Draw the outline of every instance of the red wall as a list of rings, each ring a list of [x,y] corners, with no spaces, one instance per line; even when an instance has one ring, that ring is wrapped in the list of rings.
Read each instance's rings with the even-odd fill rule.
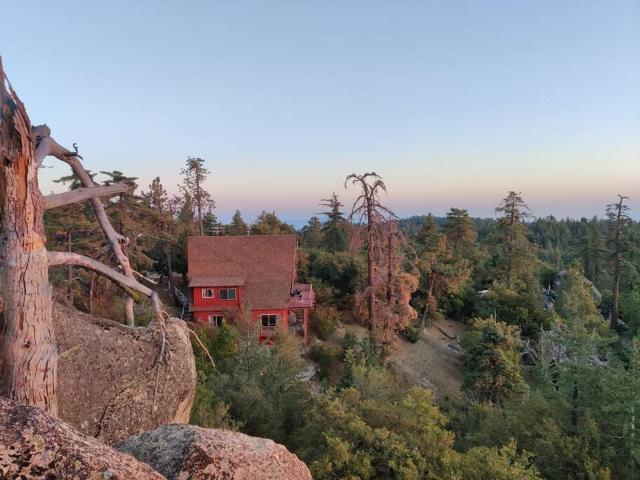
[[[288,327],[288,310],[286,309],[284,310],[252,310],[252,317],[255,322],[260,322],[260,315],[265,314],[277,314],[279,318],[278,319],[278,324],[276,328],[278,328],[282,331],[286,331]]]
[[[194,321],[198,323],[207,324],[209,315],[225,315],[224,309],[239,307],[241,303],[239,297],[235,300],[219,300],[218,295],[218,288],[215,289],[215,298],[211,299],[201,297],[201,288],[194,288],[194,306],[202,308],[206,307],[206,311],[193,311]],[[264,309],[260,310],[251,310],[253,320],[260,325],[260,315],[265,314],[278,314],[278,323],[275,329],[264,328],[264,334],[279,330],[286,331],[288,327],[288,309],[280,310],[269,310]]]
[[[214,287],[214,298],[202,298],[202,291],[204,288],[199,287],[193,288],[193,303],[194,307],[210,307],[213,311],[217,311],[223,309],[238,307],[241,305],[242,291],[242,287],[232,287]],[[219,297],[221,288],[236,288],[236,300],[221,300]]]

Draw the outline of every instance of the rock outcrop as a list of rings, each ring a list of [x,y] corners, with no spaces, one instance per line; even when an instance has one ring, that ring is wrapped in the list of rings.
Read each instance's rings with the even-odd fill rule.
[[[58,304],[54,310],[54,326],[59,349],[58,394],[59,416],[81,432],[98,438],[108,444],[113,444],[134,434],[153,429],[168,423],[188,423],[196,384],[194,356],[186,326],[182,320],[172,319],[167,322],[168,342],[170,353],[168,362],[153,369],[158,356],[158,336],[154,326],[131,328],[115,322],[90,316]]]
[[[170,355],[167,363],[154,369],[158,353],[158,335],[154,326],[133,328],[108,320],[86,314],[57,302],[54,306],[54,326],[59,353],[58,374],[58,416],[82,433],[95,437],[111,445],[134,434],[153,429],[163,424],[188,422],[195,391],[196,377],[194,357],[186,326],[182,320],[172,319],[167,322]]]
[[[239,433],[224,430],[208,429],[186,425],[165,425],[153,431],[133,436],[116,446],[120,451],[127,453],[148,464],[170,480],[311,480],[311,475],[305,464],[283,446],[267,439],[252,437]]]
[[[34,407],[19,405],[0,396],[0,479],[61,479],[72,480],[76,479],[115,480],[162,480],[164,477],[145,464],[129,456],[104,445],[95,439],[79,433],[67,424]]]

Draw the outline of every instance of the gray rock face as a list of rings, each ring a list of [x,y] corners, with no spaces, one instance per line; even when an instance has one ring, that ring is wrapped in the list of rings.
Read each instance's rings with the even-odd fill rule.
[[[154,371],[154,367],[158,354],[158,334],[153,326],[132,328],[107,320],[87,315],[57,304],[54,310],[54,324],[59,351],[58,392],[59,416],[81,432],[95,437],[111,445],[134,434],[153,429],[163,424],[188,422],[195,391],[196,379],[194,357],[186,326],[182,320],[172,319],[167,322],[168,339],[170,352],[169,361]]]
[[[148,464],[171,480],[311,480],[311,475],[305,464],[283,446],[267,439],[252,437],[239,433],[224,430],[208,429],[186,425],[165,425],[153,431],[133,436],[117,445],[118,450],[127,453]]]
[[[82,313],[75,309],[56,303],[54,307],[54,326],[59,353],[58,372],[58,416],[84,434],[95,437],[111,445],[134,434],[153,429],[167,423],[188,423],[195,390],[196,380],[194,357],[186,326],[182,320],[170,319],[167,323],[170,356],[167,364],[153,370],[158,353],[158,336],[154,326],[133,328],[108,320]],[[2,353],[2,340],[0,335],[0,358]]]
[[[0,397],[0,479],[50,479],[83,480],[87,479],[102,480],[161,480],[165,478],[146,465],[125,454],[118,452],[95,439],[81,434],[65,423],[34,407],[19,405],[5,398]]]

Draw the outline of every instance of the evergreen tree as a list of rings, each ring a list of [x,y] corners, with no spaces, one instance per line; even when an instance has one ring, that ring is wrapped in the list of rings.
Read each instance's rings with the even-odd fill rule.
[[[205,213],[215,207],[215,203],[210,193],[206,191],[204,184],[210,172],[204,165],[204,159],[195,157],[188,157],[186,161],[186,166],[179,173],[184,176],[183,182],[180,186],[180,190],[185,197],[189,196],[196,216],[198,227],[198,231],[200,235],[204,234],[203,218]]]
[[[314,216],[309,220],[308,224],[303,227],[302,232],[302,245],[307,248],[318,248],[322,246],[323,242],[323,236],[322,225],[318,217]]]
[[[610,324],[612,329],[618,328],[619,323],[619,307],[620,285],[621,266],[626,252],[628,248],[629,233],[631,222],[629,215],[629,207],[623,203],[628,197],[619,195],[619,201],[613,204],[607,205],[607,215],[609,222],[609,245],[613,267],[612,280],[612,296],[611,317]]]
[[[334,191],[330,198],[321,200],[320,205],[329,209],[321,213],[327,217],[327,221],[324,224],[322,229],[327,250],[334,252],[338,252],[346,250],[348,241],[349,231],[348,223],[344,217],[344,213],[340,210],[343,205]]]
[[[496,405],[502,405],[506,400],[519,396],[526,389],[520,356],[520,341],[517,328],[497,321],[493,318],[477,320],[473,323],[472,329],[464,336],[462,343],[464,354],[463,361],[466,372],[463,388],[473,399],[490,402]]]
[[[149,190],[147,193],[143,192],[142,196],[147,201],[150,208],[159,214],[163,214],[167,212],[169,199],[166,191],[163,186],[159,177],[155,177],[149,186]]]
[[[356,365],[356,358],[354,352],[352,348],[348,348],[345,353],[343,363],[341,376],[339,381],[336,387],[338,391],[339,390],[350,388],[354,385],[354,369]]]
[[[251,227],[250,232],[253,235],[266,235],[289,234],[295,233],[294,227],[282,221],[276,216],[275,212],[270,212],[262,211],[259,216]]]
[[[476,256],[477,244],[476,246],[477,234],[475,226],[473,221],[466,210],[452,207],[446,216],[444,227],[444,232],[447,238],[449,244],[453,250],[454,255],[465,258],[472,259]]]
[[[232,218],[231,223],[227,227],[226,231],[228,235],[243,236],[248,234],[249,229],[246,223],[243,219],[240,211],[236,210]]]
[[[469,278],[471,271],[469,261],[461,255],[456,255],[448,236],[440,231],[434,217],[430,214],[415,238],[416,250],[418,257],[418,269],[421,281],[419,291],[423,299],[424,307],[420,322],[421,327],[426,325],[427,320],[433,315],[441,298],[446,295],[457,293]],[[458,246],[462,249],[462,241],[459,236]]]
[[[217,218],[215,214],[210,210],[204,214],[203,219],[203,234],[207,236],[220,235],[223,231],[222,227]]]
[[[504,281],[510,289],[516,288],[520,282],[528,282],[533,274],[533,268],[536,263],[533,247],[528,241],[526,227],[524,221],[531,216],[530,210],[519,193],[511,191],[494,210],[502,215],[495,226],[492,242],[493,250],[494,275],[497,280]]]

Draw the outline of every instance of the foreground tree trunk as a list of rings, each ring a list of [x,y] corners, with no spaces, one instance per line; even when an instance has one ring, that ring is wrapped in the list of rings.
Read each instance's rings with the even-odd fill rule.
[[[51,289],[48,279],[48,267],[57,265],[78,266],[89,269],[112,280],[128,294],[133,315],[133,299],[149,298],[154,309],[159,337],[159,353],[155,368],[165,362],[169,354],[166,337],[166,314],[156,293],[136,280],[120,241],[126,244],[126,240],[115,232],[98,197],[105,194],[104,189],[96,189],[88,173],[80,164],[77,150],[72,152],[60,146],[50,136],[50,131],[47,126],[32,127],[24,106],[9,84],[0,59],[0,287],[0,303],[4,319],[4,345],[0,366],[0,385],[4,389],[1,393],[19,402],[39,407],[57,416],[57,353],[52,321],[53,315]],[[44,218],[45,202],[38,188],[37,173],[41,162],[49,154],[70,165],[87,189],[82,195],[82,200],[89,199],[93,205],[98,221],[103,228],[123,269],[121,273],[90,258],[68,252],[46,252],[45,247]],[[61,204],[70,201],[70,196],[64,196]]]
[[[4,346],[1,372],[5,395],[18,402],[37,406],[56,416],[57,412],[56,390],[57,358],[52,320],[52,308],[51,291],[48,279],[48,265],[43,222],[43,201],[37,183],[38,163],[35,157],[30,121],[22,104],[11,88],[7,89],[7,84],[0,60],[0,102],[1,106],[0,129],[0,249],[1,257],[0,276],[4,299]]]

